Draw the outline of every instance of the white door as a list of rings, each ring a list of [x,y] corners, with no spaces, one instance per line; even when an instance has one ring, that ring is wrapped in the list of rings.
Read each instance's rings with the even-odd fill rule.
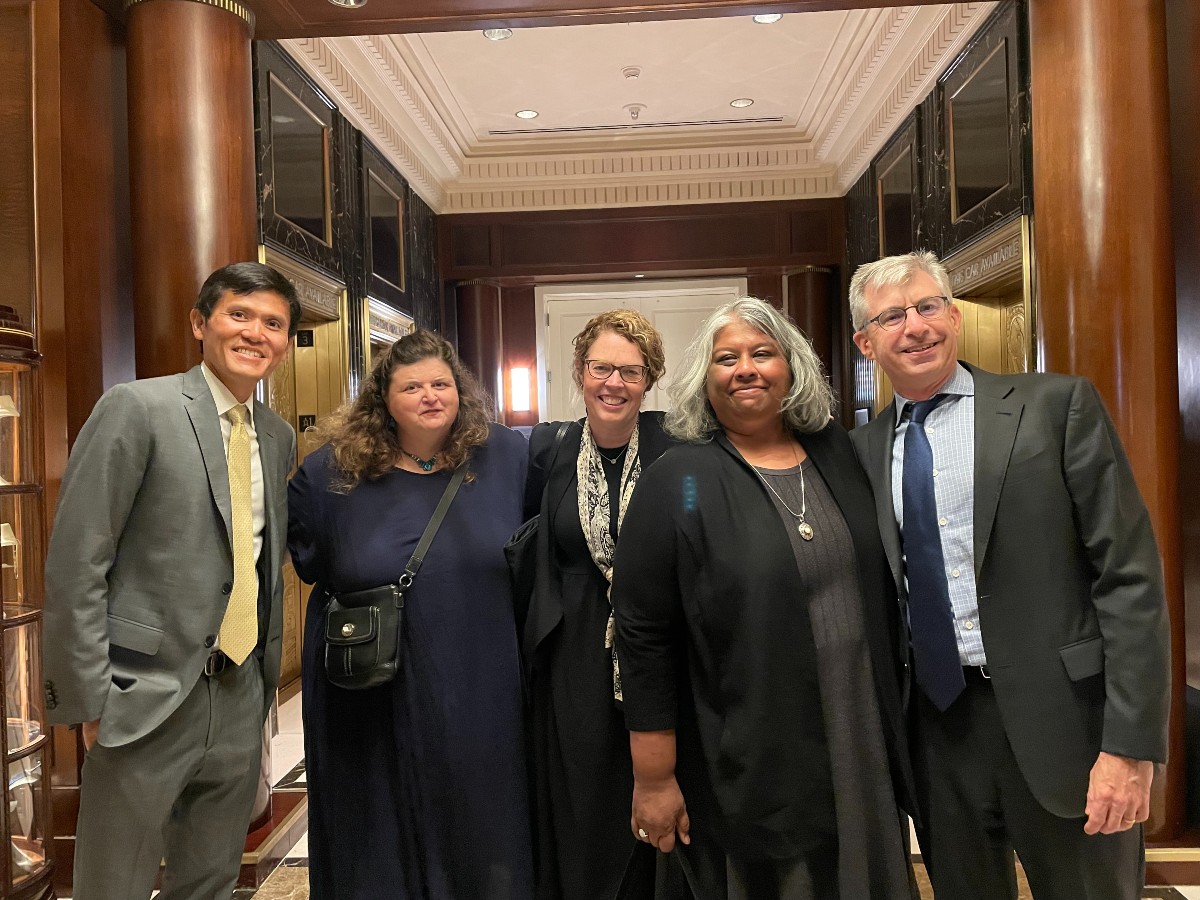
[[[605,283],[585,285],[539,285],[535,294],[538,320],[545,325],[538,330],[538,363],[541,394],[540,414],[543,420],[577,419],[584,414],[582,399],[572,379],[573,339],[593,316],[606,310],[620,308],[635,309],[647,317],[662,334],[666,359],[666,374],[645,399],[643,409],[666,409],[669,402],[667,390],[673,379],[673,369],[699,326],[714,308],[746,294],[746,278],[723,278],[680,281],[642,281]]]

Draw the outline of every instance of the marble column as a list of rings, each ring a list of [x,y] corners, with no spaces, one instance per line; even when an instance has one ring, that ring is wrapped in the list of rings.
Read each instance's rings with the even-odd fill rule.
[[[1175,292],[1171,223],[1167,73],[1163,50],[1166,41],[1163,0],[1030,0],[1033,167],[1038,332],[1040,369],[1085,375],[1095,383],[1113,416],[1148,507],[1164,561],[1172,625],[1173,671],[1170,764],[1156,782],[1149,837],[1160,841],[1176,835],[1182,824],[1185,795],[1183,737],[1184,638],[1177,479],[1179,443]]]
[[[227,263],[257,259],[258,242],[251,49],[253,15],[234,0],[137,0],[128,8],[127,47],[133,274],[137,376],[146,377],[183,371],[199,360],[199,348],[188,327],[188,313],[206,276]]]

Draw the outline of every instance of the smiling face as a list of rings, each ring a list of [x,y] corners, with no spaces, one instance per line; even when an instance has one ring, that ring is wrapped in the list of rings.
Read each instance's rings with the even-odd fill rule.
[[[620,442],[619,436],[624,433],[626,441],[637,418],[648,383],[646,379],[635,383],[624,383],[617,368],[623,366],[646,366],[646,361],[637,345],[632,341],[613,332],[602,332],[592,343],[585,354],[585,360],[605,362],[615,367],[607,379],[598,379],[590,375],[585,366],[581,374],[581,386],[588,421],[593,433],[599,435],[613,435]]]
[[[396,423],[401,446],[410,451],[417,452],[414,448],[440,448],[451,430],[459,412],[459,394],[450,368],[441,358],[431,357],[412,364],[396,366],[393,370],[385,401],[389,413]]]
[[[273,291],[260,291],[242,295],[227,291],[214,305],[207,322],[199,310],[192,309],[190,317],[194,337],[203,342],[202,358],[208,368],[230,391],[239,402],[247,403],[259,381],[268,376],[283,359],[289,348],[290,307],[287,301]]]
[[[895,329],[887,330],[872,322],[854,335],[855,343],[866,358],[875,361],[889,377],[896,392],[910,400],[928,400],[951,377],[957,364],[957,340],[961,325],[961,311],[952,303],[940,317],[929,319],[921,317],[914,308],[907,310],[904,321]],[[941,295],[942,291],[935,280],[924,272],[919,271],[904,284],[869,288],[865,292],[868,320],[891,307],[903,308],[914,305],[924,298]]]
[[[781,405],[792,385],[791,370],[779,344],[772,338],[742,320],[735,320],[718,331],[714,338],[706,382],[707,397],[717,419],[726,430],[741,433],[750,433],[765,428],[777,428],[781,417]]]

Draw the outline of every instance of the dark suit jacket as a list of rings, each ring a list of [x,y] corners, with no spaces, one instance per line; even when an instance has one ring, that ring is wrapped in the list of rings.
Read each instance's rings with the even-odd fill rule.
[[[637,731],[676,730],[678,779],[694,828],[716,839],[722,847],[758,856],[788,858],[813,847],[815,836],[831,828],[830,778],[812,632],[788,533],[766,489],[722,433],[711,442],[671,448],[644,476],[628,510],[614,568],[613,598],[628,727]],[[911,775],[902,726],[896,594],[878,533],[870,487],[857,463],[845,430],[832,423],[819,433],[797,435],[831,492],[847,524],[853,542],[879,709],[899,801],[909,809]]]
[[[1083,815],[1089,772],[1100,750],[1137,759],[1162,761],[1166,759],[1169,682],[1168,624],[1161,565],[1149,518],[1113,425],[1094,387],[1083,378],[1046,374],[996,375],[967,365],[975,380],[974,558],[982,636],[997,702],[1018,764],[1035,797],[1048,811],[1068,818]],[[855,449],[873,484],[881,532],[898,590],[904,594],[902,546],[892,504],[891,472],[895,405],[852,434]]]
[[[112,747],[132,742],[158,727],[184,700],[199,678],[208,652],[205,640],[217,634],[226,608],[233,576],[231,510],[226,457],[217,408],[199,365],[185,373],[118,385],[102,396],[75,443],[63,482],[46,564],[44,639],[47,716],[52,723],[71,724],[101,718],[100,743]],[[282,625],[280,570],[286,534],[286,475],[294,463],[295,439],[290,425],[255,400],[254,419],[264,479],[265,530],[260,562],[260,613],[266,610],[266,621],[260,623],[264,685],[264,717],[273,699],[279,671]]]

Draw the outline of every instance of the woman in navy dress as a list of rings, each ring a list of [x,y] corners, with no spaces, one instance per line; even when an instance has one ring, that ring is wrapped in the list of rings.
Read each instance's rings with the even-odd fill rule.
[[[532,863],[517,643],[503,544],[521,522],[527,446],[521,435],[489,422],[484,394],[444,338],[420,330],[396,342],[379,360],[357,399],[336,414],[323,430],[330,442],[304,460],[289,486],[289,547],[298,576],[316,586],[309,601],[303,656],[303,704],[309,804],[310,883],[312,900],[525,900],[532,895]],[[453,502],[407,596],[401,642],[401,666],[395,681],[366,691],[350,691],[331,686],[325,675],[324,620],[328,593],[368,589],[398,580],[454,471],[463,464],[470,473]]]

